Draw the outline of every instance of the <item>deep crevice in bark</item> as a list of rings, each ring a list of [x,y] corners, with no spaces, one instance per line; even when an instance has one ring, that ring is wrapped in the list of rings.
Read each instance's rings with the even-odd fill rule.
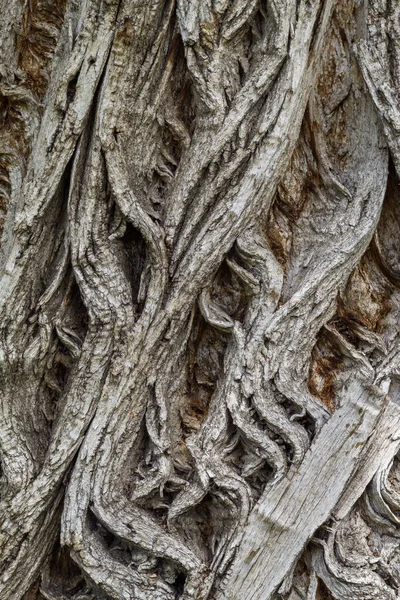
[[[46,2],[27,4],[17,62],[46,106],[40,109],[10,80],[4,88],[0,126],[6,149],[0,168],[8,212],[3,240],[3,290],[0,297],[2,403],[0,414],[3,490],[0,520],[2,567],[0,594],[7,599],[136,600],[271,598],[277,593],[289,600],[326,598],[392,600],[397,580],[394,545],[399,531],[395,436],[398,365],[398,267],[396,104],[389,90],[396,76],[391,48],[388,87],[381,88],[374,51],[383,46],[373,19],[384,19],[372,0],[367,17],[352,0],[340,5],[325,1],[192,3],[159,0],[145,7],[132,0],[89,1],[77,7],[73,2],[59,3],[52,12]],[[387,174],[387,151],[379,116],[393,157]],[[313,507],[304,495],[304,489],[318,497]],[[357,580],[357,565],[362,563],[363,581]]]

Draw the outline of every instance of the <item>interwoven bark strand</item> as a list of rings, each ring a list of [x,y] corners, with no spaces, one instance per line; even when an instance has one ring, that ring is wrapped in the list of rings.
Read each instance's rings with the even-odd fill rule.
[[[400,469],[399,452],[400,300],[400,3],[392,0],[157,0],[146,2],[136,0],[0,0],[0,461],[0,600],[396,600],[400,587]]]

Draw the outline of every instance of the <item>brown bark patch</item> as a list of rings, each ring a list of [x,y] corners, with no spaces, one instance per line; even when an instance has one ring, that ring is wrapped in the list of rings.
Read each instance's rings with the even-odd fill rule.
[[[363,351],[364,346],[362,328],[380,336],[384,342],[386,333],[391,326],[387,318],[392,309],[392,296],[395,290],[400,284],[400,271],[398,258],[400,250],[400,223],[398,215],[399,197],[397,176],[391,164],[389,171],[388,185],[381,215],[375,236],[360,262],[351,274],[343,294],[338,297],[336,314],[330,323],[355,349]],[[334,410],[334,401],[337,377],[344,364],[344,357],[330,345],[331,350],[327,351],[326,337],[322,333],[312,353],[309,374],[309,388],[330,410]]]
[[[21,600],[36,600],[36,599],[40,600],[44,597],[40,594],[38,597],[39,590],[39,586],[40,586],[39,582],[36,582],[24,595]]]
[[[22,167],[24,164],[29,152],[29,144],[25,129],[24,113],[29,109],[26,100],[16,97],[11,90],[4,88],[0,94],[0,203],[0,234],[3,226],[11,191],[10,168],[14,166]]]
[[[11,191],[10,174],[10,169],[15,166],[24,171],[26,161],[29,155],[32,132],[31,130],[34,114],[41,111],[40,103],[44,96],[48,85],[51,63],[63,21],[66,4],[66,0],[26,0],[16,47],[18,70],[15,74],[13,85],[3,85],[0,94],[0,235],[1,233]]]
[[[321,579],[318,579],[318,584],[316,596],[316,600],[336,600],[334,596],[332,595],[330,591]]]
[[[318,171],[313,130],[317,125],[311,122],[308,110],[304,118],[299,139],[290,161],[288,168],[277,189],[275,199],[266,224],[266,233],[272,250],[283,268],[287,267],[292,247],[295,226],[300,216],[310,201],[312,195],[323,183]]]
[[[332,412],[336,409],[336,405],[335,401],[337,382],[337,375],[343,363],[343,359],[339,352],[332,345],[325,334],[321,332],[312,352],[309,370],[309,374],[308,385],[311,393],[315,396]]]
[[[372,331],[380,333],[384,331],[386,319],[392,307],[392,295],[395,289],[400,286],[400,223],[399,214],[400,198],[398,180],[394,167],[390,163],[387,187],[381,215],[376,231],[368,249],[359,264],[353,272],[346,287],[342,303],[338,307],[338,313],[341,318],[350,322],[360,323]]]
[[[18,38],[17,51],[19,55],[18,65],[24,72],[26,77],[23,85],[42,99],[46,91],[51,61],[63,20],[67,0],[28,0],[23,14],[21,32]]]
[[[343,297],[343,302],[338,308],[338,313],[341,319],[350,322],[360,323],[372,331],[379,332],[382,327],[383,322],[391,307],[391,300],[392,286],[385,278],[375,262],[371,248],[370,248],[362,259],[360,264],[353,272],[350,278]]]

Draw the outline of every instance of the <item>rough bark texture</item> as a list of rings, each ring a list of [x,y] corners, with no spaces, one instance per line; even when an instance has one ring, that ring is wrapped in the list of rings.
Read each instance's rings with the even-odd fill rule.
[[[0,263],[0,598],[4,600],[394,600],[400,597],[400,197],[400,0],[0,0],[0,225],[2,232]]]

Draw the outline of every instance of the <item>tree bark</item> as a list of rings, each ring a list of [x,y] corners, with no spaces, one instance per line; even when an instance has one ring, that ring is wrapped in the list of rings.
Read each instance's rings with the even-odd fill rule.
[[[0,0],[0,225],[2,232],[0,262],[0,598],[6,600],[396,600],[400,587],[400,190],[400,4],[398,0],[63,0]]]

